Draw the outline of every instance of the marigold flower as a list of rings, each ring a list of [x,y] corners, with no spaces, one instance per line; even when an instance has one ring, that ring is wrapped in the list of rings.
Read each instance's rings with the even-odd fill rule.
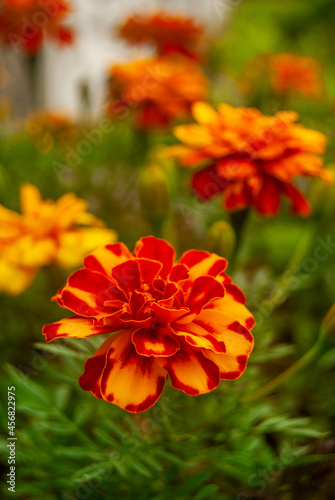
[[[26,290],[34,279],[40,267],[47,265],[54,262],[62,267],[73,267],[80,263],[84,255],[102,245],[116,240],[116,233],[112,230],[105,228],[104,223],[93,215],[87,212],[87,202],[70,193],[64,195],[55,202],[48,200],[43,201],[37,188],[29,184],[23,184],[20,190],[20,196],[22,215],[8,209],[0,204],[0,290],[14,295],[19,294]]]
[[[73,40],[73,35],[72,30],[64,25],[63,22],[70,11],[67,0],[2,0],[2,9],[0,13],[0,38],[5,44],[10,45],[15,49],[20,48],[25,52],[29,54],[34,54],[40,49],[46,35],[50,38],[62,44],[70,44]]]
[[[209,199],[221,192],[224,193],[225,208],[230,211],[241,209],[253,205],[259,213],[269,216],[276,214],[280,206],[280,196],[284,195],[291,202],[293,212],[304,216],[310,214],[310,206],[302,194],[292,182],[295,177],[303,175],[320,177],[328,181],[332,180],[331,172],[323,169],[323,161],[318,155],[324,152],[327,139],[321,132],[306,128],[296,122],[299,115],[292,111],[281,111],[272,116],[265,116],[255,108],[235,108],[226,104],[220,104],[217,112],[206,103],[196,103],[193,107],[193,115],[199,124],[182,125],[175,128],[174,132],[176,137],[185,144],[168,148],[167,154],[180,159],[182,166],[193,167],[204,161],[207,166],[194,174],[192,182],[194,191],[203,199]]]
[[[255,57],[247,61],[244,69],[238,80],[239,86],[244,93],[249,94],[255,91],[258,85],[262,86],[264,81],[268,83],[273,93],[282,96],[288,96],[293,95],[300,98],[315,99],[321,97],[324,92],[324,84],[322,76],[322,68],[321,64],[317,59],[292,53],[277,53],[273,54],[266,54]]]
[[[131,43],[135,44],[142,43],[150,43],[156,46],[158,54],[163,55],[174,53],[181,54],[196,60],[199,59],[199,54],[196,50],[204,33],[202,28],[194,23],[193,19],[168,14],[163,12],[160,12],[153,15],[137,15],[129,18],[119,29],[119,35]]]
[[[143,60],[123,65],[113,66],[110,71],[110,75],[112,86],[111,95],[110,112],[120,116],[126,116],[130,108],[136,110],[138,125],[142,127],[167,126],[175,119],[187,116],[190,112],[191,104],[206,97],[208,89],[207,79],[198,67],[186,59],[181,57],[176,58],[158,57],[147,60]]]
[[[291,53],[278,53],[269,57],[270,73],[270,85],[274,92],[278,94],[285,94],[293,91],[302,97],[317,98],[323,93],[324,87],[322,79],[322,68],[320,62],[315,58],[303,56]]]
[[[38,150],[43,153],[50,151],[56,143],[61,147],[72,141],[77,137],[78,133],[77,129],[74,123],[67,118],[56,113],[51,113],[44,112],[40,113],[35,113],[29,117],[26,123],[26,129],[27,135],[33,139]]]
[[[245,296],[224,272],[228,261],[215,254],[192,250],[184,253],[180,260],[174,263],[175,251],[166,241],[149,236],[138,241],[133,254],[121,243],[106,246],[97,250],[83,260],[85,267],[72,274],[56,298],[58,304],[73,311],[75,315],[44,327],[43,332],[48,343],[56,338],[83,338],[100,334],[115,333],[106,340],[92,357],[86,361],[84,374],[79,379],[80,386],[98,398],[108,401],[130,412],[142,412],[153,406],[161,394],[168,374],[173,387],[193,396],[206,393],[218,387],[219,381],[236,379],[244,372],[249,355],[253,347],[253,338],[249,330],[254,326],[254,318],[244,305]]]

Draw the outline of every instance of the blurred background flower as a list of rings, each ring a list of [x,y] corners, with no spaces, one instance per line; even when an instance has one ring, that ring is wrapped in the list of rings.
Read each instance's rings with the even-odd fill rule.
[[[218,112],[205,103],[196,103],[191,111],[198,124],[182,125],[174,129],[175,136],[185,145],[173,146],[167,150],[167,154],[178,158],[183,166],[194,167],[205,162],[208,166],[193,175],[192,186],[196,194],[203,199],[209,199],[223,191],[225,209],[233,211],[252,206],[262,215],[273,216],[278,212],[280,205],[280,195],[286,196],[291,202],[293,212],[302,215],[309,215],[310,207],[300,191],[292,184],[293,178],[303,175],[320,177],[327,181],[332,181],[332,173],[324,169],[322,159],[316,155],[324,154],[327,140],[325,135],[315,130],[307,129],[295,123],[299,117],[295,112],[283,111],[272,117],[263,115],[255,108],[234,108],[226,104],[218,104]]]
[[[195,60],[200,59],[199,46],[203,42],[204,30],[197,24],[194,19],[181,16],[172,15],[165,12],[159,12],[150,16],[138,14],[127,19],[124,24],[119,27],[119,35],[130,43],[135,44],[148,44],[155,47],[159,55],[180,54]]]
[[[208,93],[208,82],[201,69],[183,57],[157,57],[152,59],[139,61],[125,65],[117,65],[112,67],[110,71],[111,93],[109,111],[119,117],[124,117],[133,112],[136,116],[137,126],[142,129],[153,127],[167,127],[174,121],[187,118],[190,113],[191,106],[194,102],[205,99]]]
[[[3,43],[11,46],[14,51],[22,50],[28,54],[34,54],[40,49],[46,36],[61,44],[71,44],[73,41],[73,33],[71,29],[64,24],[64,22],[70,10],[68,3],[64,0],[2,0],[2,9],[0,13],[0,37]]]
[[[0,290],[12,294],[19,294],[27,289],[35,277],[40,268],[54,262],[63,267],[73,267],[79,264],[84,255],[98,246],[115,241],[117,234],[112,230],[106,229],[103,222],[87,212],[87,203],[71,193],[66,194],[56,202],[49,200],[43,201],[37,187],[26,183],[20,190],[21,215],[0,206],[0,249],[1,253],[0,264]]]

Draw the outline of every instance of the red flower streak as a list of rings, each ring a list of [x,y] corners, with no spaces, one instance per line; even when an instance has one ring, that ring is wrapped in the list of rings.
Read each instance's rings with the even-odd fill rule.
[[[48,342],[56,338],[83,338],[98,334],[114,333],[85,364],[85,371],[79,380],[80,386],[98,398],[104,399],[130,412],[141,412],[151,407],[161,395],[167,374],[175,388],[193,396],[206,393],[218,387],[220,379],[229,380],[238,378],[245,370],[248,358],[253,346],[253,338],[249,330],[254,326],[254,319],[244,304],[245,296],[224,272],[228,261],[215,254],[192,250],[185,253],[180,260],[174,263],[175,251],[167,242],[153,237],[147,237],[140,240],[132,253],[121,243],[108,245],[97,250],[84,259],[84,267],[72,275],[63,289],[58,292],[56,299],[60,305],[73,311],[75,315],[44,327],[43,332]]]
[[[132,44],[145,43],[150,43],[155,46],[159,55],[179,54],[198,61],[201,58],[197,48],[204,34],[203,29],[195,23],[193,19],[175,15],[170,15],[164,12],[159,12],[152,15],[139,15],[128,18],[125,22],[119,29],[119,35]]]

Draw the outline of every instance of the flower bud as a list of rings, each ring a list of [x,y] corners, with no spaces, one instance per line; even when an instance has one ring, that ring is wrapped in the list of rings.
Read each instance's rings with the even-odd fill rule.
[[[170,206],[170,196],[168,183],[166,174],[163,168],[157,164],[152,164],[143,168],[139,177],[139,196],[141,205],[143,212],[153,227],[153,229],[160,229],[169,212]]]
[[[234,249],[236,241],[236,236],[234,231],[231,225],[227,222],[222,220],[214,223],[210,228],[208,232],[207,239],[207,246],[210,251],[229,259]]]

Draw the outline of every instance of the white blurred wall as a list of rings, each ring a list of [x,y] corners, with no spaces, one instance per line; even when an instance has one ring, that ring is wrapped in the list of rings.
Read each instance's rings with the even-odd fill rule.
[[[132,57],[139,57],[139,49],[130,47],[116,37],[115,28],[129,16],[135,13],[162,10],[181,13],[196,19],[204,26],[213,28],[221,21],[220,8],[225,0],[148,0],[72,0],[74,12],[69,19],[71,25],[76,30],[76,41],[73,46],[60,49],[54,44],[47,44],[42,53],[42,76],[43,100],[46,109],[64,113],[74,118],[83,114],[85,106],[82,99],[83,88],[88,89],[88,111],[92,118],[99,116],[102,110],[105,97],[106,79],[106,69],[115,62],[123,61]]]

